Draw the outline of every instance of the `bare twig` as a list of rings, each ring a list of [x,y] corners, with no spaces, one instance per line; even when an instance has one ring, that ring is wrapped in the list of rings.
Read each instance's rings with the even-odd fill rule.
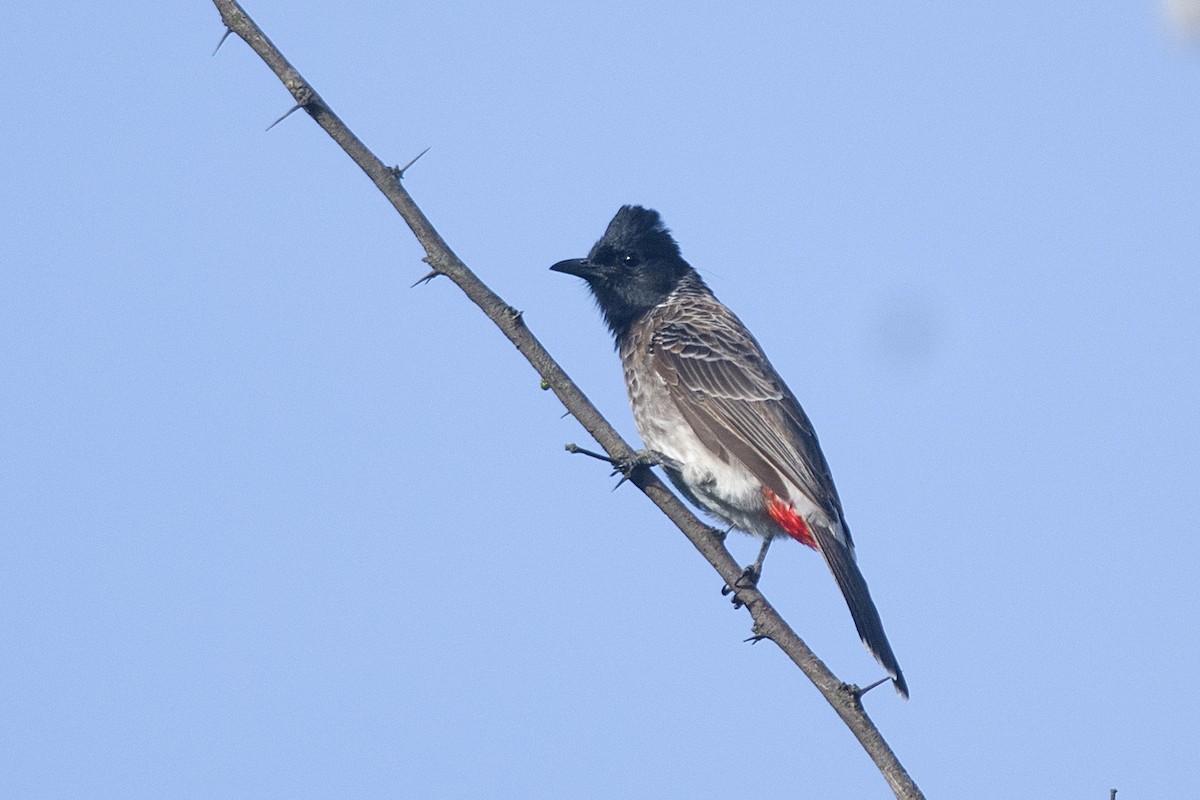
[[[225,25],[244,40],[262,59],[294,96],[298,108],[303,108],[360,167],[395,208],[427,253],[425,260],[433,270],[422,281],[442,274],[455,283],[495,324],[541,376],[544,386],[549,388],[614,461],[627,464],[637,455],[598,411],[528,329],[518,311],[503,301],[455,255],[400,183],[402,171],[385,165],[358,139],[272,43],[235,0],[213,0]],[[754,584],[738,583],[744,571],[723,545],[724,536],[696,518],[650,469],[631,470],[628,478],[655,503],[705,557],[729,587],[736,586],[737,598],[752,614],[754,639],[772,639],[814,684],[862,744],[898,798],[924,798],[861,705],[862,689],[839,681],[781,617]]]

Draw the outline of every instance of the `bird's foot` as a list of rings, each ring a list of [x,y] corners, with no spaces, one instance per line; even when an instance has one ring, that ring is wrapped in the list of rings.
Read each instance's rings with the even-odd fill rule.
[[[614,468],[610,476],[621,475],[617,483],[613,488],[613,492],[631,478],[638,469],[648,469],[663,463],[662,457],[654,451],[646,449],[637,451],[630,456],[610,460]]]
[[[614,490],[630,479],[636,470],[664,464],[664,457],[655,451],[647,450],[637,451],[628,456],[616,458],[585,449],[573,444],[568,444],[564,447],[568,452],[585,455],[608,463],[614,467],[612,475],[622,475]]]
[[[641,467],[657,466],[664,463],[664,456],[652,450],[639,450],[626,457],[613,457],[592,451],[571,443],[564,446],[569,453],[585,455],[608,463],[614,467],[614,475],[619,473],[627,475]]]
[[[739,590],[747,589],[756,587],[761,574],[761,567],[756,563],[746,567],[732,585],[727,584],[720,590],[723,596],[733,595],[731,600],[735,609],[742,607],[745,603],[738,594]]]
[[[735,583],[737,588],[741,588],[756,587],[761,577],[761,565],[758,561],[745,567],[740,577]]]
[[[655,451],[646,449],[637,451],[628,457],[609,459],[614,469],[613,475],[620,474],[628,478],[636,469],[657,466],[663,463],[663,457]]]

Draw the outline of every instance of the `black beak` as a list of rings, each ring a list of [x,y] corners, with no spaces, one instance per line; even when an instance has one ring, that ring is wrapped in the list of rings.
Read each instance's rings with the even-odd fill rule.
[[[596,270],[593,264],[586,259],[568,259],[557,263],[550,267],[550,270],[567,274],[587,279],[594,276]]]

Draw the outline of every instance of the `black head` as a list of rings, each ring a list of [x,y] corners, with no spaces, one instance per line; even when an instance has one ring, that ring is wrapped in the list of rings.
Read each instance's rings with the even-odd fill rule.
[[[619,339],[637,319],[663,301],[684,276],[695,272],[681,257],[679,248],[656,211],[638,206],[623,206],[614,217],[602,238],[594,245],[587,258],[566,260],[553,265],[550,269],[584,278],[594,295],[608,325]]]

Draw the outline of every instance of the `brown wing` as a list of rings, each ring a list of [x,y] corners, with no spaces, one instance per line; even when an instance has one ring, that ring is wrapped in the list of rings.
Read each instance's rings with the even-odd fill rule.
[[[666,381],[673,400],[703,443],[719,456],[736,458],[780,497],[791,497],[794,486],[825,514],[827,520],[810,520],[813,536],[847,602],[861,639],[893,678],[897,691],[906,698],[909,691],[863,576],[856,565],[852,541],[835,486],[812,425],[801,406],[768,361],[760,346],[736,316],[708,293],[690,295],[688,302],[660,305],[651,343],[656,370]]]
[[[797,488],[829,517],[832,526],[842,520],[841,504],[812,425],[801,406],[768,361],[760,346],[733,313],[712,297],[690,297],[688,303],[663,306],[651,342],[657,371],[665,380],[676,404],[705,444],[715,452],[728,454],[740,461],[781,497],[788,497]]]

